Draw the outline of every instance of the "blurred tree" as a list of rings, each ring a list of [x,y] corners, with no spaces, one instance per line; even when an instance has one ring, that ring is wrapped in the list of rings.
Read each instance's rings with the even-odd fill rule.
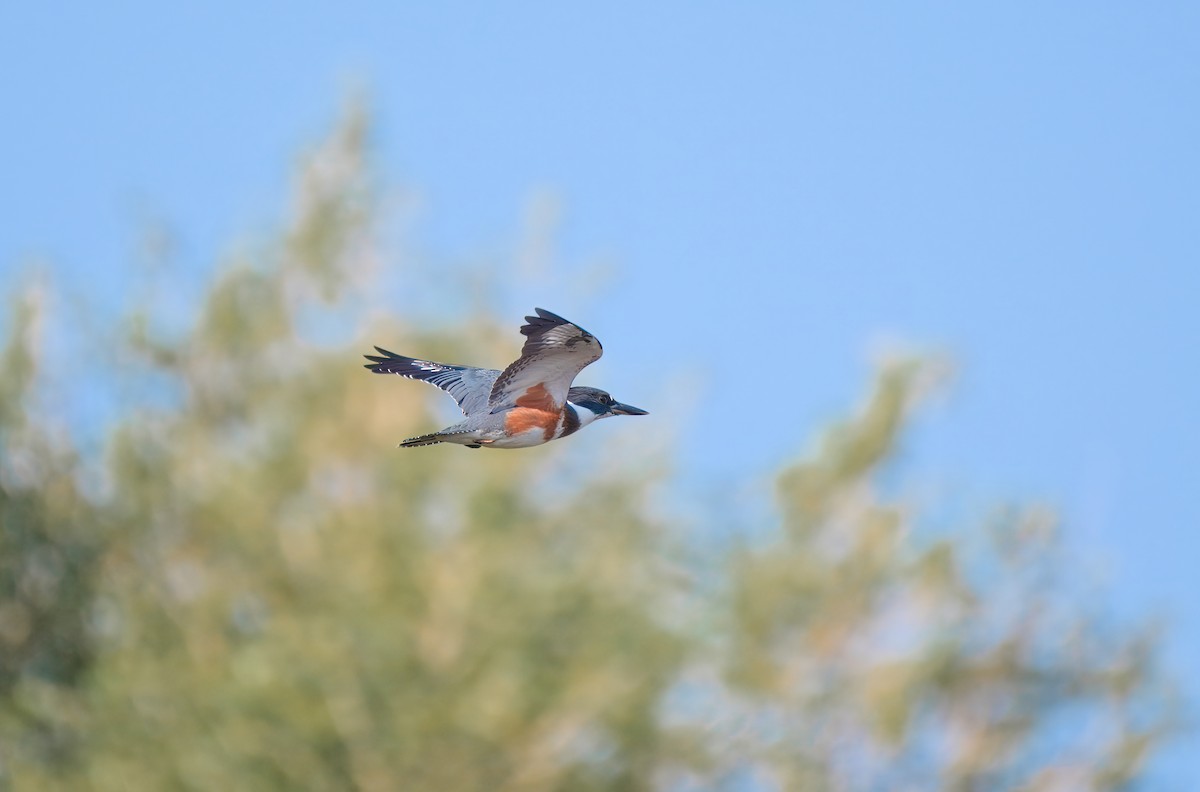
[[[874,475],[895,446],[905,413],[927,369],[911,364],[885,368],[862,415],[832,431],[816,457],[785,470],[777,481],[783,513],[781,531],[733,560],[729,652],[723,659],[724,677],[752,724],[751,735],[738,740],[733,756],[760,759],[791,789],[1091,790],[1125,788],[1141,769],[1148,750],[1166,736],[1175,720],[1173,697],[1156,672],[1153,633],[1145,627],[1116,632],[1082,602],[1071,558],[1062,552],[1052,516],[1038,511],[1000,513],[979,529],[931,542],[913,542],[920,514],[880,498],[873,490]]]
[[[550,471],[568,450],[399,453],[387,441],[415,433],[432,419],[392,408],[396,392],[356,366],[367,336],[464,360],[495,358],[471,340],[509,335],[485,318],[463,331],[415,338],[411,329],[361,318],[378,252],[363,113],[355,111],[303,164],[288,229],[251,259],[230,264],[203,298],[193,330],[166,342],[150,307],[130,320],[128,348],[175,387],[166,406],[131,408],[113,431],[103,469],[110,484],[103,498],[82,498],[74,452],[40,442],[25,407],[35,370],[28,310],[16,319],[0,398],[0,502],[1,776],[20,789],[628,790],[674,788],[855,789],[1116,789],[1131,781],[1171,723],[1170,698],[1161,686],[1149,637],[1109,630],[1066,585],[1072,580],[1045,516],[1002,514],[991,529],[924,543],[914,537],[920,515],[873,490],[926,369],[912,364],[886,368],[864,413],[833,431],[816,456],[779,474],[780,524],[738,526],[745,549],[681,548],[682,529],[653,516],[646,503],[670,461],[653,455],[583,486],[562,484]],[[350,341],[309,338],[319,316],[347,321]],[[690,567],[698,577],[718,570],[722,583],[688,586],[677,571]]]
[[[0,352],[0,512],[0,747],[0,763],[19,758],[43,765],[60,762],[70,750],[71,732],[58,726],[57,719],[46,715],[47,706],[54,704],[57,692],[75,687],[91,660],[93,642],[86,625],[100,540],[99,514],[80,494],[78,458],[44,414],[34,414],[35,351],[42,292],[35,287],[11,300],[12,311],[7,343]]]

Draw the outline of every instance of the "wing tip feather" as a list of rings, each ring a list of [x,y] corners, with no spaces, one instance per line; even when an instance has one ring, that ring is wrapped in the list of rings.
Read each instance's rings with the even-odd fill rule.
[[[524,335],[529,336],[548,331],[560,326],[571,325],[578,327],[575,323],[561,316],[540,307],[534,307],[535,315],[525,315],[525,323],[519,330]]]

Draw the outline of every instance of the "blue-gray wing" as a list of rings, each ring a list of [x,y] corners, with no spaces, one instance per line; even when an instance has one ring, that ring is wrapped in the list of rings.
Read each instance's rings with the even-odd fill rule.
[[[364,366],[375,373],[394,374],[432,384],[451,395],[466,416],[487,412],[489,397],[494,383],[501,372],[496,370],[453,365],[412,358],[396,354],[376,346],[380,356],[364,355],[371,363]]]
[[[506,368],[493,383],[490,398],[491,412],[498,412],[517,405],[555,412],[563,407],[573,380],[582,369],[602,356],[602,347],[598,339],[583,328],[551,312],[536,307],[536,316],[526,316],[526,323],[519,331],[527,337],[520,357]]]

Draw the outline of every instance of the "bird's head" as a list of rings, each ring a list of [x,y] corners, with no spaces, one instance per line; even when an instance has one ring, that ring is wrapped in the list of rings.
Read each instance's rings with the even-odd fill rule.
[[[579,408],[587,410],[594,414],[596,419],[617,415],[647,415],[647,411],[617,401],[608,393],[599,389],[581,386],[574,386],[569,389],[568,400]]]

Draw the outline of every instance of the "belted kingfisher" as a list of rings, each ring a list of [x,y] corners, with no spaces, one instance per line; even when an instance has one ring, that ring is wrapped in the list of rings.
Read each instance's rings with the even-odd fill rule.
[[[582,369],[602,356],[602,346],[597,338],[574,323],[537,307],[535,316],[528,316],[520,332],[527,337],[519,358],[502,371],[440,363],[401,356],[375,346],[381,356],[363,355],[371,362],[364,366],[375,373],[392,374],[428,382],[452,395],[465,415],[465,420],[434,433],[407,439],[399,446],[412,447],[452,442],[470,447],[519,448],[539,445],[571,434],[598,419],[614,415],[647,415],[647,411],[617,402],[605,391],[570,384]]]

